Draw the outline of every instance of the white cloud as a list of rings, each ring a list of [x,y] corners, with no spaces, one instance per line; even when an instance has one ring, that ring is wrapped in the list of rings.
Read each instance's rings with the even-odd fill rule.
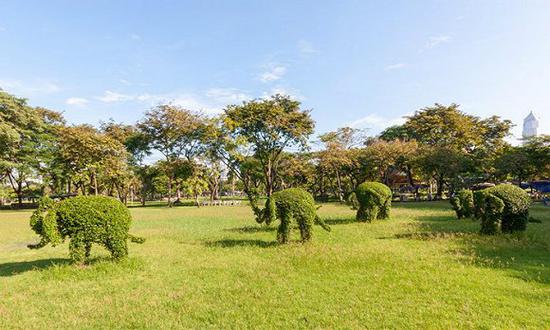
[[[96,98],[105,103],[123,102],[139,102],[146,103],[152,106],[162,103],[170,103],[192,110],[201,111],[207,114],[215,114],[220,113],[227,104],[235,104],[252,98],[251,96],[235,88],[211,88],[204,92],[198,93],[167,93],[157,94],[151,93],[129,94],[125,94],[107,90],[102,96]]]
[[[312,54],[317,53],[317,51],[310,42],[309,42],[305,40],[300,40],[298,43],[298,49],[300,53],[304,55],[308,55]]]
[[[108,91],[105,91],[103,96],[98,97],[99,100],[106,103],[121,102],[134,100],[136,97],[132,95],[123,94],[106,90]]]
[[[65,102],[67,105],[78,106],[84,106],[88,104],[89,102],[87,99],[78,97],[70,97],[72,98],[68,98]]]
[[[367,128],[372,130],[376,133],[381,131],[388,127],[395,125],[401,125],[407,120],[403,117],[407,115],[391,118],[387,118],[374,114],[369,114],[369,115],[348,123],[344,126],[355,128]]]
[[[278,64],[270,64],[267,66],[268,70],[261,74],[259,78],[263,83],[275,81],[280,79],[285,75],[287,70],[286,66]]]
[[[404,63],[396,63],[394,64],[388,65],[383,69],[387,71],[392,70],[402,69],[402,68],[406,67],[406,64]]]
[[[290,96],[291,98],[296,100],[301,101],[305,100],[305,97],[301,94],[299,90],[293,88],[289,88],[281,86],[277,86],[277,87],[272,88],[268,91],[263,92],[262,94],[262,98],[266,99],[273,95],[277,94]]]
[[[430,37],[428,41],[425,46],[425,48],[430,49],[435,47],[443,43],[447,43],[451,40],[450,36],[444,35],[440,35],[438,36],[434,36]]]
[[[207,90],[205,95],[209,98],[218,103],[228,104],[233,103],[240,103],[240,102],[252,99],[252,97],[245,93],[237,89],[233,88],[212,88]]]
[[[25,82],[17,80],[4,79],[0,79],[0,87],[10,93],[20,96],[27,96],[35,94],[51,94],[56,93],[62,90],[62,89],[58,84],[51,81],[39,79],[35,80],[31,82]]]

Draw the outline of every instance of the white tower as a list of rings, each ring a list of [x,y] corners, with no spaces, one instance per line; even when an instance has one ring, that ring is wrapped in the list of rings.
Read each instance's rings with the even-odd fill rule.
[[[539,123],[537,119],[531,111],[528,116],[524,119],[523,123],[523,127],[522,136],[525,139],[535,136],[537,136],[537,131],[539,124]]]

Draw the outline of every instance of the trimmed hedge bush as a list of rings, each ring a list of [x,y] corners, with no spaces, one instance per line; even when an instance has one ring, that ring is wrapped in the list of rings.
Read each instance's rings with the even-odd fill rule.
[[[274,193],[270,199],[266,202],[266,209],[269,207],[274,207],[276,211],[267,211],[266,213],[270,215],[276,214],[276,218],[280,219],[281,222],[278,228],[277,235],[277,239],[279,243],[287,243],[289,239],[290,230],[293,219],[297,222],[300,232],[302,241],[309,241],[312,237],[312,228],[314,223],[320,224],[325,230],[330,231],[330,228],[317,216],[315,203],[311,194],[304,190],[299,188],[290,188]]]
[[[475,210],[480,216],[482,223],[481,233],[486,234],[495,234],[500,232],[509,233],[526,230],[529,217],[529,208],[531,204],[531,198],[524,190],[519,187],[508,184],[502,184],[475,193]]]
[[[114,259],[122,259],[128,255],[127,240],[129,239],[133,242],[142,243],[144,239],[130,235],[129,230],[132,219],[128,209],[119,201],[113,198],[102,196],[77,196],[56,203],[47,197],[41,199],[38,208],[31,217],[30,224],[32,229],[41,237],[41,241],[35,245],[29,245],[29,248],[41,248],[49,243],[55,246],[63,242],[66,238],[70,238],[69,246],[71,259],[75,262],[84,262],[90,255],[92,243],[103,245],[111,254]]]
[[[472,191],[464,189],[458,192],[455,196],[450,199],[451,204],[456,213],[458,219],[466,218],[474,216],[474,199]]]
[[[358,204],[358,208],[356,216],[356,219],[360,221],[367,221],[369,222],[376,219],[384,219],[389,218],[391,206],[392,192],[390,188],[382,183],[374,182],[364,182],[357,187],[355,194]]]

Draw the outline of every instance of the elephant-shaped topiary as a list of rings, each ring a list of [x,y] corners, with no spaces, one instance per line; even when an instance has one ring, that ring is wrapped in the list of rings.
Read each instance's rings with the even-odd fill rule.
[[[304,190],[299,188],[291,188],[276,192],[266,201],[265,208],[258,213],[257,222],[269,224],[278,218],[281,221],[277,232],[277,239],[279,243],[288,243],[290,231],[293,220],[296,221],[300,230],[301,238],[303,242],[311,240],[312,234],[312,228],[315,223],[320,225],[325,230],[330,231],[330,227],[321,220],[316,213],[316,208],[314,200],[311,194]]]
[[[529,216],[528,212],[531,204],[531,198],[524,190],[519,187],[509,184],[502,184],[477,192],[474,196],[475,208],[476,214],[481,218],[481,234],[511,233],[517,231],[525,231],[529,220]]]
[[[49,243],[55,246],[64,241],[67,237],[70,238],[69,248],[72,261],[76,263],[83,263],[90,255],[92,243],[103,245],[111,254],[113,258],[118,260],[126,257],[128,253],[127,240],[137,243],[143,243],[144,239],[128,234],[132,219],[129,210],[119,201],[113,198],[102,196],[78,196],[57,202],[47,197],[41,198],[38,208],[31,217],[30,222],[31,228],[42,238],[38,244],[27,246],[32,249],[42,248]]]
[[[471,190],[464,189],[461,190],[454,196],[450,199],[450,203],[455,211],[458,219],[466,218],[474,216],[474,199],[473,194]]]
[[[355,192],[356,198],[359,204],[356,216],[356,219],[360,221],[367,221],[369,222],[376,219],[384,219],[389,218],[391,206],[392,192],[388,186],[378,182],[364,182],[358,186]]]

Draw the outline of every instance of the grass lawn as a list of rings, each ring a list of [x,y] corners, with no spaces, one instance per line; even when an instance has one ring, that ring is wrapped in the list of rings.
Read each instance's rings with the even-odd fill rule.
[[[534,205],[531,214],[543,223],[530,223],[524,236],[479,237],[479,224],[470,220],[456,220],[447,202],[394,204],[391,219],[368,224],[355,222],[353,211],[344,206],[325,204],[318,212],[333,228],[329,234],[316,225],[313,242],[304,245],[297,243],[281,246],[275,244],[275,228],[256,225],[247,206],[166,208],[162,207],[131,208],[135,221],[131,232],[147,239],[144,245],[130,244],[130,258],[119,264],[110,262],[105,251],[98,247],[93,249],[94,260],[89,266],[79,267],[68,264],[68,244],[36,250],[28,250],[25,245],[38,240],[28,225],[29,211],[0,211],[0,328],[217,328],[458,328],[550,328],[550,208]]]

